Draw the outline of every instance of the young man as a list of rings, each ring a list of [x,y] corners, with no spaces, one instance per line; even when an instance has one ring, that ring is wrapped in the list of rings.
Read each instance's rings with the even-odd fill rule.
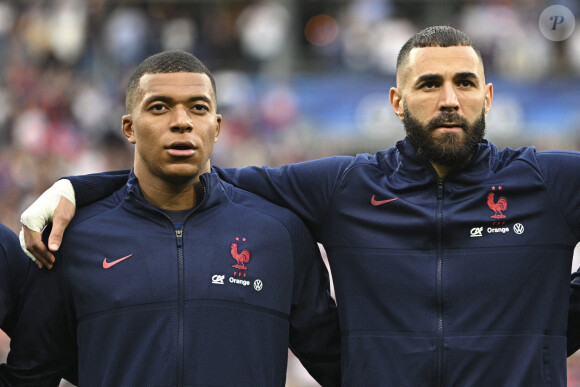
[[[332,270],[343,335],[344,385],[393,386],[566,386],[566,342],[572,251],[580,239],[580,153],[562,151],[536,152],[533,147],[501,150],[483,139],[486,116],[492,106],[493,86],[486,83],[482,59],[468,36],[448,26],[426,28],[411,38],[403,47],[398,57],[397,84],[389,94],[394,113],[403,121],[407,137],[393,148],[354,157],[332,157],[274,168],[248,168],[218,171],[229,181],[299,213],[317,240],[325,246]],[[89,200],[92,186],[122,182],[125,178],[114,175],[73,179],[78,200]],[[40,256],[48,252],[37,239],[28,245]]]
[[[67,317],[66,323],[31,313],[21,318],[36,322],[38,326],[25,334],[12,337],[12,350],[17,352],[0,371],[10,376],[14,369],[30,366],[31,351],[48,354],[46,359],[33,359],[49,373],[53,363],[70,364],[76,362],[74,348],[78,345],[78,381],[80,386],[173,385],[207,385],[284,386],[286,378],[287,351],[289,346],[319,383],[330,386],[340,384],[340,332],[335,304],[330,296],[328,275],[317,246],[301,221],[292,213],[221,181],[215,173],[210,173],[210,157],[219,135],[222,117],[217,113],[215,86],[212,75],[196,57],[182,51],[168,51],[149,57],[138,66],[129,81],[126,100],[127,113],[122,119],[122,130],[128,141],[135,145],[134,168],[126,184],[110,196],[79,210],[59,252],[58,263],[50,273],[51,281],[44,281],[43,298],[51,297],[65,305],[53,312]],[[58,330],[55,321],[78,341],[65,348],[69,351],[58,357],[60,345],[46,330]],[[28,353],[21,347],[28,337],[38,338]],[[26,296],[32,303],[40,294],[31,290]]]

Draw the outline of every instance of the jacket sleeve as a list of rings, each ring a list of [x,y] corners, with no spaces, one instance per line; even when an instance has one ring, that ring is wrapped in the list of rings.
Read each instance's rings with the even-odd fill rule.
[[[290,316],[290,348],[306,369],[322,386],[340,386],[340,351],[341,347],[340,340],[341,335],[336,305],[330,294],[330,283],[327,269],[320,255],[320,250],[302,223],[297,219],[291,231],[294,257],[294,275],[292,301]]]
[[[214,167],[214,171],[224,180],[235,186],[258,195],[276,204],[289,209],[300,216],[314,235],[318,239],[322,224],[336,187],[345,170],[352,162],[353,158],[345,156],[334,156],[321,159],[285,165],[277,168],[263,167],[250,167],[234,169],[225,169]]]
[[[565,220],[578,241],[580,241],[580,152],[566,151],[545,151],[543,152],[538,152],[536,156],[541,173],[547,187],[552,195],[560,210],[560,214]]]
[[[567,342],[567,356],[570,356],[576,352],[580,347],[580,269],[572,274],[570,288],[570,301],[568,321]]]
[[[0,224],[0,329],[10,336],[14,326],[16,318],[16,304],[18,293],[22,287],[25,279],[27,271],[33,262],[22,252],[18,238],[15,233],[4,225]]]
[[[52,270],[40,270],[32,264],[27,272],[21,291],[17,296],[16,307],[16,321],[11,332],[11,344],[6,364],[0,364],[0,383],[13,386],[58,386],[62,377],[73,383],[77,383],[76,323],[72,318],[72,314],[69,308],[69,301],[65,299],[63,291],[62,270],[62,264],[55,265]]]
[[[84,206],[104,198],[108,196],[123,186],[127,181],[129,176],[130,170],[119,170],[83,175],[69,176],[65,178],[70,180],[75,192],[75,199],[77,207]]]
[[[539,168],[546,185],[552,195],[560,210],[560,214],[569,226],[578,243],[580,239],[580,152],[566,151],[546,151],[536,153]],[[580,269],[572,274],[570,286],[570,299],[567,336],[567,351],[569,356],[580,348]]]

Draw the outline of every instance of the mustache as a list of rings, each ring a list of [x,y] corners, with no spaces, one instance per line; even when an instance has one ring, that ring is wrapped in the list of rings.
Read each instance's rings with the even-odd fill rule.
[[[469,125],[468,120],[464,117],[454,112],[443,112],[438,116],[434,118],[428,122],[427,127],[430,131],[438,127],[447,124],[453,123],[465,130]]]

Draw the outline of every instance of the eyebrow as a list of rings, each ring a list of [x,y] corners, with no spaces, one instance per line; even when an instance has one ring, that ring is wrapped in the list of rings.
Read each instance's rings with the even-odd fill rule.
[[[442,81],[443,77],[441,75],[435,74],[426,74],[419,77],[418,77],[415,83],[417,85],[422,83],[431,82]]]
[[[164,102],[169,104],[175,101],[174,100],[173,98],[161,95],[153,95],[149,97],[143,102],[147,105],[153,102],[157,101]],[[212,100],[206,96],[200,95],[199,96],[195,96],[191,97],[186,101],[190,103],[192,102],[201,101],[211,104]]]
[[[476,74],[472,72],[461,72],[454,75],[454,79],[473,79],[477,80],[478,78],[477,74]]]
[[[415,83],[416,85],[427,82],[440,82],[444,79],[441,75],[437,74],[425,74],[418,77]],[[470,72],[458,72],[453,77],[454,80],[467,79],[473,79],[477,80],[478,78],[477,74]]]

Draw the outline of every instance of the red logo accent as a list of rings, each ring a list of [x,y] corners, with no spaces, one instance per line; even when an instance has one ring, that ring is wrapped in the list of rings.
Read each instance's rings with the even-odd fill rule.
[[[389,199],[383,200],[377,200],[375,199],[375,195],[373,195],[371,199],[371,204],[374,206],[379,206],[383,204],[397,200],[398,198]]]
[[[132,254],[126,256],[111,262],[107,262],[107,258],[104,259],[102,265],[104,269],[108,269],[113,266],[122,261],[132,256]]]
[[[232,265],[232,267],[242,270],[247,270],[245,263],[249,262],[250,258],[250,250],[244,249],[238,254],[238,244],[234,242],[231,246],[231,254],[233,258],[237,261],[237,265]],[[246,238],[242,238],[243,241],[246,241]],[[240,238],[235,238],[237,242]],[[239,273],[240,276],[243,273]]]
[[[494,192],[488,194],[487,204],[492,211],[494,211],[494,215],[491,216],[491,218],[496,219],[502,219],[506,217],[502,212],[507,210],[507,199],[504,197],[499,197],[496,203],[494,197]],[[494,189],[495,187],[491,188]]]

